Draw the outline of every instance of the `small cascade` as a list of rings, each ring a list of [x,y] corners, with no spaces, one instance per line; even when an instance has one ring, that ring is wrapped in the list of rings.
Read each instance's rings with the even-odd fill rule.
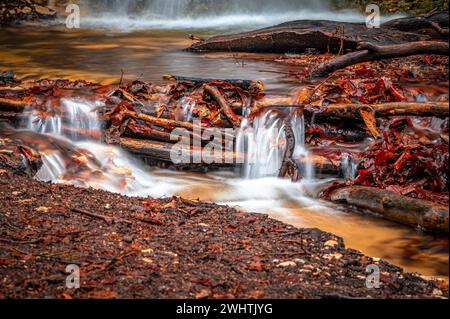
[[[245,119],[238,133],[236,143],[236,152],[246,153],[246,160],[243,169],[243,177],[247,179],[253,179],[269,177],[277,177],[282,163],[285,146],[285,136],[283,119],[279,117],[277,113],[273,111],[269,111],[256,118],[251,124]],[[309,154],[305,146],[305,126],[303,114],[295,114],[290,120],[295,136],[295,144],[294,159],[297,163],[302,162],[307,164],[300,167],[303,179],[313,179],[313,167],[307,161],[301,161],[302,158],[306,158]]]
[[[97,114],[95,110],[99,107],[104,105],[100,102],[93,102],[81,99],[61,98],[60,110],[50,116],[42,116],[38,111],[29,117],[25,126],[29,129],[44,134],[50,134],[67,137],[71,140],[79,140],[84,139],[88,136],[95,136],[96,132],[100,131],[101,127]]]
[[[131,194],[149,187],[150,180],[144,183],[146,174],[138,169],[131,170],[137,165],[131,162],[124,152],[114,147],[101,144],[99,133],[102,127],[95,109],[103,105],[102,102],[86,100],[79,98],[61,98],[59,110],[53,114],[44,116],[39,112],[34,112],[25,124],[26,128],[32,131],[53,137],[44,145],[40,146],[40,151],[43,156],[43,165],[35,177],[40,180],[56,182],[69,182],[75,185],[84,186],[89,186],[127,194]]]
[[[352,179],[356,178],[357,174],[358,163],[356,163],[350,155],[346,153],[342,153],[341,163],[342,177],[345,179]]]

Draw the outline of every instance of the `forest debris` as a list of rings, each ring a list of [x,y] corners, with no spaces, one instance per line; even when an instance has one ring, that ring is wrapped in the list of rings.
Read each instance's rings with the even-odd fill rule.
[[[103,220],[104,221],[107,223],[111,222],[112,220],[110,217],[94,213],[88,211],[80,208],[74,207],[73,208],[72,206],[71,211],[81,214],[91,217]]]
[[[170,81],[189,82],[196,86],[209,83],[219,82],[223,82],[231,84],[235,86],[243,89],[255,94],[259,93],[264,91],[264,86],[262,81],[256,80],[230,79],[211,79],[203,78],[187,77],[167,74],[163,76],[163,79]]]
[[[429,41],[421,41],[419,42],[413,42],[389,45],[378,45],[368,42],[362,42],[358,44],[357,49],[359,51],[349,53],[345,55],[337,57],[320,65],[312,72],[313,76],[325,76],[339,69],[342,69],[351,65],[374,60],[386,59],[402,57],[413,55],[430,54],[449,55],[449,42]]]
[[[4,169],[15,172],[16,174],[24,176],[33,177],[41,167],[43,163],[39,152],[30,146],[25,144],[20,140],[13,137],[7,137],[0,132],[0,169]]]
[[[209,85],[205,85],[204,87],[205,91],[209,93],[216,100],[220,107],[222,111],[227,118],[233,125],[235,128],[239,128],[242,120],[242,117],[239,116],[235,114],[231,107],[216,87]]]
[[[164,225],[154,225],[137,221],[130,217],[135,213],[128,208],[141,204],[142,199],[123,196],[99,190],[78,188],[71,186],[55,185],[30,179],[0,175],[0,214],[7,213],[9,218],[20,224],[33,225],[33,231],[45,235],[44,240],[29,239],[17,249],[17,243],[2,241],[0,252],[0,275],[3,279],[0,294],[9,298],[40,298],[45,297],[66,298],[69,293],[71,298],[190,298],[204,289],[208,289],[208,298],[248,298],[261,295],[268,298],[290,297],[295,298],[317,298],[325,294],[339,294],[355,297],[388,298],[448,296],[448,288],[441,283],[420,278],[383,261],[378,262],[381,272],[391,274],[395,285],[382,285],[380,289],[367,289],[365,282],[367,265],[361,262],[362,254],[338,244],[323,251],[324,244],[330,240],[343,241],[337,237],[319,230],[298,229],[260,214],[252,214],[253,223],[246,222],[249,216],[229,207],[202,202],[187,201],[177,197],[165,199],[154,199],[161,207],[175,200],[177,206],[166,210],[160,217]],[[83,289],[61,290],[61,281],[51,280],[27,290],[28,278],[54,278],[55,271],[60,272],[61,265],[80,264]],[[74,214],[67,218],[71,211],[64,203],[75,202],[89,212],[101,212],[108,203],[123,208],[112,211],[114,219],[131,219],[131,224],[110,223],[99,226],[97,218],[84,219],[83,214]],[[295,271],[290,267],[266,267],[264,261],[277,259],[281,263],[289,261],[310,267],[309,272]],[[286,257],[288,253],[298,257],[298,250],[289,242],[284,242],[287,233],[292,240],[303,242],[308,253],[302,254],[302,262]],[[20,206],[11,198],[10,192],[21,191],[23,198],[36,197],[34,205]],[[32,209],[50,202],[61,209],[61,214],[41,214]],[[248,268],[249,262],[260,259],[263,271],[256,271]],[[342,255],[333,267],[329,267],[330,262],[324,256],[333,254]],[[331,275],[314,277],[314,285],[310,285],[312,269],[316,272],[326,272]],[[187,207],[206,212],[196,215],[185,214]],[[198,231],[199,223],[209,224],[208,233]],[[225,225],[236,225],[231,234],[223,231]],[[245,249],[236,249],[236,244],[247,240]],[[123,240],[131,236],[140,240],[129,243]],[[142,278],[151,275],[152,284],[148,285]],[[254,282],[261,282],[255,292]],[[70,236],[70,240],[62,240],[61,236]],[[151,247],[149,254],[141,254]],[[0,228],[6,227],[1,219]],[[176,253],[176,267],[173,261]],[[127,280],[114,280],[121,277]],[[266,230],[263,234],[258,229]],[[25,266],[27,271],[21,271]]]
[[[424,136],[423,131],[415,132],[420,129],[410,118],[394,118],[386,123],[382,129],[383,138],[373,143],[369,149],[358,154],[358,168],[356,178],[342,182],[337,182],[324,192],[323,196],[327,197],[329,192],[337,188],[355,185],[376,187],[394,192],[398,195],[427,200],[444,205],[448,205],[449,198],[448,145],[440,139],[438,131],[429,139]]]
[[[382,117],[405,116],[439,117],[444,118],[449,116],[449,102],[430,102],[396,102],[373,104],[368,105],[364,104],[331,104],[320,108],[309,106],[305,107],[305,112],[309,112],[314,114],[318,117],[332,117],[342,119],[356,119],[361,118],[361,110],[371,109],[375,117]]]

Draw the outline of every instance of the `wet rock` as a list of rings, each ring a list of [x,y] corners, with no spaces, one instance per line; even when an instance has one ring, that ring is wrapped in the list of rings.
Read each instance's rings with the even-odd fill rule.
[[[293,261],[287,261],[285,262],[280,263],[279,262],[278,267],[295,267],[298,265]]]

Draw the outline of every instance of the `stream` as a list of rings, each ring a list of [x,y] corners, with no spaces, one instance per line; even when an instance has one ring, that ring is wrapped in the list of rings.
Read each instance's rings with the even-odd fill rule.
[[[30,117],[16,134],[26,137],[30,130],[39,133],[49,134],[58,139],[57,145],[43,145],[41,151],[44,155],[44,166],[35,178],[43,180],[97,188],[134,196],[147,196],[162,197],[175,195],[239,207],[243,210],[268,214],[272,217],[299,227],[316,227],[343,237],[347,246],[359,250],[368,255],[385,259],[410,271],[432,276],[448,278],[448,239],[441,238],[364,213],[349,211],[338,205],[313,199],[309,195],[323,183],[329,181],[315,179],[313,172],[299,183],[282,180],[268,174],[221,171],[202,174],[164,170],[150,167],[116,147],[102,144],[100,140],[88,140],[64,132],[57,117],[43,121]],[[121,28],[97,29],[92,28],[69,30],[57,24],[51,26],[35,24],[19,27],[2,29],[0,36],[0,70],[11,69],[23,80],[35,80],[43,77],[93,81],[105,84],[117,83],[123,71],[125,81],[139,79],[150,82],[163,83],[162,74],[172,74],[195,77],[260,79],[264,84],[268,95],[285,95],[300,84],[285,76],[286,72],[295,71],[295,67],[257,60],[242,60],[226,54],[196,54],[183,51],[191,42],[187,36],[190,32],[203,37],[225,32],[217,28],[186,30],[181,31],[181,25],[172,25],[166,29],[143,27],[135,28],[125,25]],[[72,115],[71,119],[78,128],[97,129],[99,123],[93,110],[99,105],[94,96],[64,97],[63,108]],[[66,169],[74,158],[87,162],[88,172],[71,174]],[[265,153],[260,156],[273,157],[269,161],[271,165],[279,165],[280,155]],[[301,125],[297,125],[296,134],[301,140],[302,130]],[[307,148],[299,143],[297,152],[308,152]],[[78,114],[89,114],[80,123]],[[254,28],[254,24],[245,25],[242,29]],[[235,25],[229,27],[228,32],[239,27]],[[269,136],[260,143],[270,143]],[[254,18],[253,23],[263,23]]]

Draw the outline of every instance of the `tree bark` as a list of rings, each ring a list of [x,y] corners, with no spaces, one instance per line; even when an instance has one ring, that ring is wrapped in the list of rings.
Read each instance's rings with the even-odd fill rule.
[[[138,155],[148,157],[182,166],[196,165],[201,164],[207,166],[234,166],[239,165],[244,162],[243,155],[235,152],[221,151],[216,154],[208,152],[205,148],[193,148],[188,145],[184,145],[180,146],[185,154],[190,154],[185,163],[173,163],[171,155],[171,152],[175,144],[153,141],[143,140],[121,137],[119,140],[119,145],[126,150]],[[201,163],[195,163],[194,158],[201,159]],[[229,164],[227,159],[233,159]]]
[[[279,177],[284,178],[289,175],[294,183],[299,180],[299,173],[298,168],[293,158],[294,153],[295,149],[295,135],[289,120],[285,120],[284,127],[286,142],[286,147],[283,156],[282,163],[281,167],[279,171]]]
[[[233,85],[241,88],[248,91],[256,92],[263,91],[264,87],[261,81],[252,80],[232,79],[210,79],[204,78],[186,77],[174,75],[166,75],[162,77],[166,80],[173,81],[190,82],[194,85],[198,85],[206,83],[217,82],[217,81],[229,83]]]
[[[404,57],[413,55],[428,54],[449,55],[449,42],[431,41],[420,41],[418,42],[414,42],[390,45],[377,45],[367,42],[360,43],[357,48],[358,51],[349,53],[326,62],[318,66],[312,73],[313,76],[325,76],[337,70],[356,64],[370,61],[394,58]]]
[[[403,20],[395,25],[395,20],[388,23],[382,24],[380,28],[368,29],[365,23],[351,23],[321,20],[298,20],[284,23],[271,27],[250,32],[221,36],[216,36],[206,40],[192,44],[188,50],[193,51],[251,52],[268,52],[273,53],[302,52],[313,49],[323,52],[333,52],[337,53],[341,50],[348,51],[355,50],[359,42],[370,42],[384,45],[434,40],[429,34],[420,34],[416,29],[400,27],[406,24]],[[448,11],[446,15],[448,20]]]
[[[343,202],[360,208],[367,209],[380,214],[387,219],[416,227],[419,226],[431,231],[441,233],[449,233],[449,210],[448,206],[439,205],[425,200],[416,199],[397,194],[393,192],[372,187],[358,186],[350,186],[333,191],[330,195],[331,200],[337,202]]]
[[[134,111],[125,110],[124,113],[125,116],[135,119],[138,119],[152,124],[161,127],[168,129],[183,128],[192,131],[194,127],[193,123],[162,118],[157,117],[140,113],[132,112]]]
[[[405,115],[412,116],[435,117],[445,118],[449,116],[449,102],[391,102],[393,103],[374,104],[370,105],[362,104],[334,104],[319,108],[308,106],[305,107],[304,112],[314,114],[319,118],[327,117],[354,119],[361,119],[360,110],[364,110],[371,109],[376,117],[404,116]]]

